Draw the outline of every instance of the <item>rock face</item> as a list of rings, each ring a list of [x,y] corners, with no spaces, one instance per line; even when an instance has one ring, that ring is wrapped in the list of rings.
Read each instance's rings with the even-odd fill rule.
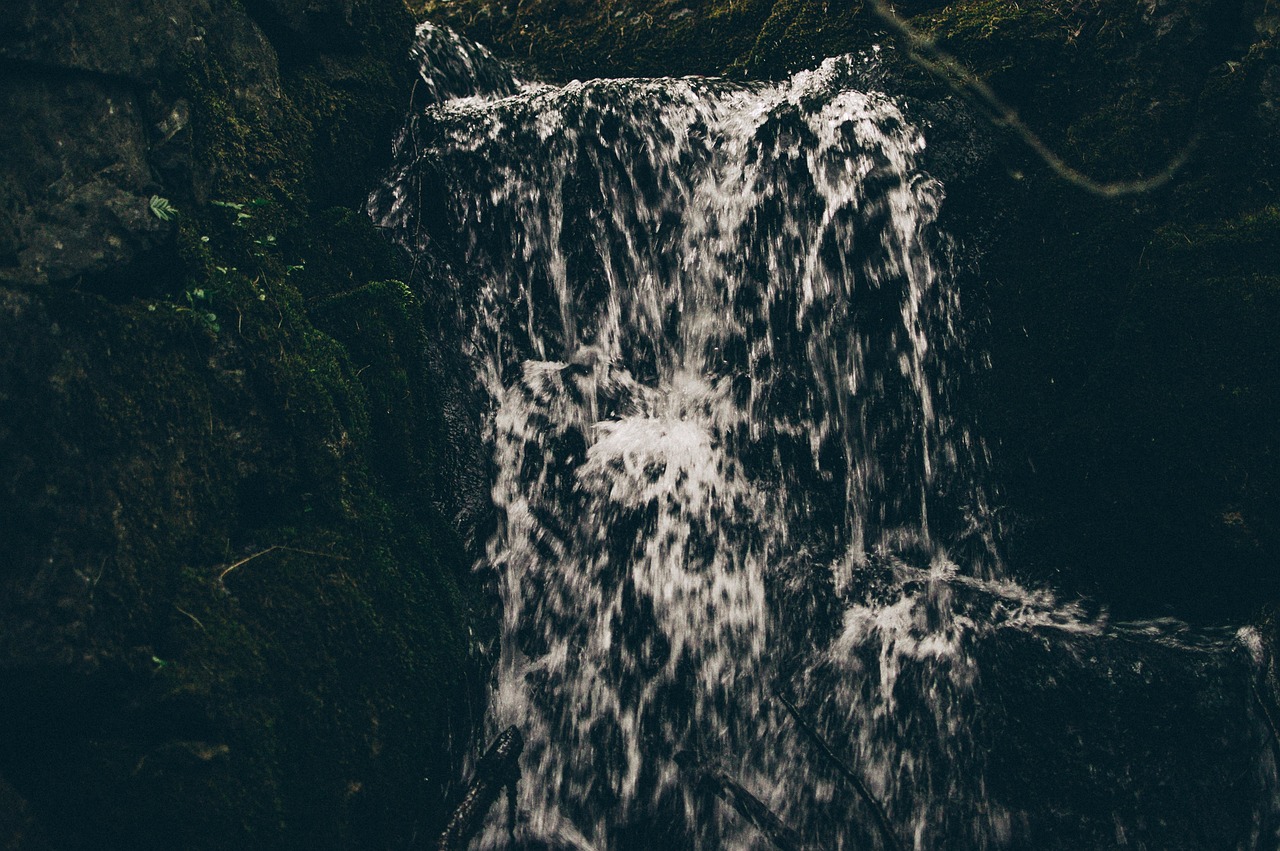
[[[481,710],[489,604],[472,578],[466,538],[484,515],[483,471],[455,339],[447,269],[410,269],[358,209],[380,174],[410,96],[412,17],[396,0],[309,2],[21,0],[0,21],[0,99],[8,119],[0,143],[0,724],[0,845],[7,848],[401,848],[443,826],[446,792],[459,774]]]
[[[0,32],[0,58],[5,62],[4,104],[17,132],[6,135],[2,159],[6,196],[0,225],[0,277],[12,283],[68,282],[122,267],[157,248],[174,229],[152,215],[148,199],[163,187],[153,158],[186,129],[181,105],[164,97],[186,65],[234,56],[244,83],[228,95],[259,115],[282,98],[276,56],[260,30],[243,16],[218,15],[208,4],[145,2],[123,5],[71,2],[51,4],[21,3]],[[189,182],[192,165],[190,149],[183,164]]]
[[[481,709],[492,617],[469,569],[468,544],[485,521],[484,469],[453,321],[459,273],[430,258],[413,269],[370,226],[358,207],[385,167],[390,140],[410,102],[412,17],[397,0],[12,0],[0,21],[0,315],[0,726],[0,844],[7,848],[406,848],[437,831]],[[1280,79],[1276,15],[1264,1],[1040,0],[914,0],[894,5],[992,84],[1057,151],[1103,180],[1152,172],[1196,137],[1197,151],[1172,185],[1145,195],[1100,201],[1058,181],[1016,140],[986,128],[948,89],[890,49],[881,68],[917,120],[935,118],[932,168],[949,183],[951,230],[983,257],[965,283],[988,316],[992,367],[979,397],[1004,470],[1016,568],[1149,611],[1170,604],[1193,616],[1245,615],[1276,595],[1280,548],[1279,269]],[[424,10],[555,75],[724,72],[769,76],[885,39],[876,20],[856,5],[803,0],[429,0]]]
[[[156,248],[173,230],[149,212],[149,195],[160,188],[148,163],[143,111],[133,90],[121,81],[92,81],[85,79],[4,79],[0,103],[6,114],[15,118],[16,133],[6,133],[0,157],[4,167],[4,208],[9,214],[0,246],[0,265],[9,279],[44,283],[104,273]]]
[[[1098,180],[1129,180],[1161,172],[1184,149],[1192,155],[1170,184],[1149,192],[1108,199],[1095,197],[1057,178],[1018,137],[986,122],[944,83],[909,60],[866,5],[806,0],[737,0],[502,3],[491,0],[425,0],[423,9],[553,76],[710,73],[775,76],[828,55],[884,45],[875,84],[904,96],[911,117],[924,124],[933,154],[926,166],[948,184],[947,227],[980,257],[965,278],[970,316],[984,316],[991,363],[979,392],[980,416],[993,440],[1011,530],[1009,564],[1028,578],[1097,593],[1123,613],[1176,613],[1189,618],[1247,618],[1280,593],[1275,566],[1280,550],[1280,352],[1273,330],[1280,321],[1280,211],[1274,203],[1280,168],[1275,102],[1280,65],[1275,12],[1264,2],[1129,0],[973,0],[898,2],[892,6],[994,89],[1065,161]]]

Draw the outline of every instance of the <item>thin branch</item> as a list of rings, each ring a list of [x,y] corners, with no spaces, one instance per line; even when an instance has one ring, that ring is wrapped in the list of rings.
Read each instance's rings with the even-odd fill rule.
[[[274,545],[254,553],[229,565],[220,572],[217,578],[218,583],[222,583],[226,576],[238,568],[258,558],[276,551],[283,551],[337,560],[348,561],[348,557],[334,554],[302,549],[281,545]]]
[[[1160,171],[1148,177],[1130,181],[1100,182],[1068,164],[1022,121],[1015,110],[1007,104],[982,80],[955,58],[938,47],[934,40],[916,30],[896,14],[885,0],[868,0],[873,13],[897,36],[907,44],[909,58],[918,65],[948,83],[952,89],[973,102],[987,113],[994,124],[1010,129],[1060,178],[1092,194],[1109,198],[1148,192],[1167,184],[1186,163],[1199,145],[1201,137],[1197,130],[1185,147]]]
[[[839,772],[854,788],[873,813],[878,827],[887,847],[893,851],[902,851],[902,847],[882,807],[855,772],[840,758],[815,729],[800,713],[794,704],[779,690],[775,690],[775,695],[782,703],[800,728],[826,758],[837,768]]]
[[[175,604],[175,609],[193,621],[201,630],[206,631],[207,630],[203,623],[192,613]]]
[[[787,825],[761,801],[722,771],[702,764],[694,754],[683,752],[675,757],[677,765],[694,776],[695,787],[704,793],[714,795],[730,807],[768,839],[778,851],[810,851],[799,834]]]
[[[279,545],[274,545],[255,553],[231,564],[220,572],[217,578],[218,583],[222,583],[226,576],[238,568],[260,557],[280,549]]]

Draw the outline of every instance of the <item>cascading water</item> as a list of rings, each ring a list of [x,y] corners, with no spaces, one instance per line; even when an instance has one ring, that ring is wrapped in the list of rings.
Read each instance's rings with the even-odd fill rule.
[[[956,413],[956,385],[968,369],[948,242],[935,225],[943,188],[916,166],[925,141],[889,97],[858,91],[859,59],[834,59],[783,84],[747,86],[697,79],[595,81],[556,88],[521,83],[486,53],[425,25],[418,44],[429,106],[406,126],[392,180],[370,200],[373,216],[414,250],[447,252],[479,290],[464,313],[479,378],[488,395],[497,523],[484,566],[498,577],[505,622],[490,719],[495,730],[516,724],[527,739],[515,839],[496,817],[477,847],[765,848],[761,833],[705,793],[693,774],[712,770],[734,779],[817,848],[878,847],[873,814],[787,716],[774,692],[791,695],[861,776],[904,848],[1024,847],[1035,819],[987,788],[1003,768],[989,755],[1004,715],[984,709],[982,655],[1002,634],[1100,641],[1106,624],[1001,580],[987,500],[986,450]],[[1247,817],[1256,836],[1269,809],[1251,807]],[[1227,667],[1224,641],[1213,664]]]

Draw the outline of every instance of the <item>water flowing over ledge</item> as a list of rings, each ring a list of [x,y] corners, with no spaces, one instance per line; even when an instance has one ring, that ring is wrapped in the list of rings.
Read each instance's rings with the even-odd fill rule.
[[[924,140],[889,96],[859,90],[861,57],[834,59],[783,84],[743,86],[699,78],[576,82],[559,89],[523,82],[481,50],[427,24],[418,43],[428,106],[408,122],[389,183],[370,199],[373,216],[412,249],[436,245],[478,286],[465,310],[478,377],[489,395],[497,525],[483,565],[499,582],[505,626],[491,716],[495,730],[514,723],[527,737],[517,847],[756,849],[763,839],[684,776],[690,760],[730,775],[818,848],[870,847],[878,841],[870,814],[782,712],[775,689],[794,697],[863,777],[903,845],[928,848],[1047,847],[1063,808],[1028,799],[1023,791],[1056,777],[1037,757],[1036,725],[1020,714],[1052,708],[1060,679],[1114,723],[1125,695],[1172,701],[1160,719],[1192,728],[1227,712],[1219,752],[1183,754],[1158,768],[1177,777],[1237,777],[1207,836],[1221,848],[1275,831],[1274,772],[1231,635],[1183,637],[1168,623],[1117,626],[1003,579],[985,447],[957,411],[964,376],[971,370],[946,236],[935,225],[944,188],[915,165]],[[1135,840],[1165,847],[1195,815],[1150,808],[1145,799],[1159,775],[1100,721],[1082,759],[1114,759],[1092,802],[1066,804],[1116,845]],[[479,847],[506,848],[513,841],[495,818]],[[1177,678],[1203,681],[1191,697],[1162,689]],[[1070,788],[1080,770],[1063,754],[1062,784]],[[1213,708],[1178,706],[1212,693]]]

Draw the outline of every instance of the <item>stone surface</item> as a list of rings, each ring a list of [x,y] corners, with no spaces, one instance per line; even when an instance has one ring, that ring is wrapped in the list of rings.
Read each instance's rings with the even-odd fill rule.
[[[206,0],[189,3],[176,0],[132,0],[126,3],[113,3],[102,0],[15,0],[6,11],[5,22],[0,25],[0,58],[16,63],[123,78],[142,84],[157,72],[170,67],[185,52],[202,49],[205,27],[213,18],[213,5]]]
[[[28,809],[26,801],[0,777],[0,845],[7,849],[28,849],[28,851],[46,851],[49,847],[40,834]]]
[[[412,18],[396,0],[270,3],[69,0],[55,3],[20,2],[0,19],[0,105],[10,117],[0,141],[0,727],[0,846],[7,848],[388,848],[437,832],[481,713],[490,604],[471,573],[466,536],[486,520],[474,412],[447,301],[458,285],[441,267],[415,271],[372,227],[357,207],[385,167],[412,81]],[[153,211],[153,195],[177,210],[167,221]]]
[[[149,198],[162,189],[149,164],[143,110],[133,89],[119,83],[48,76],[29,80],[7,78],[0,82],[0,108],[13,122],[0,144],[0,276],[8,280],[38,283],[71,282],[81,275],[95,275],[128,263],[172,237],[173,227],[151,213]]]
[[[174,230],[150,211],[151,195],[186,189],[191,183],[189,154],[180,155],[176,170],[172,143],[191,118],[183,116],[181,91],[192,68],[216,63],[235,70],[222,94],[243,120],[265,125],[279,120],[282,96],[276,53],[255,22],[222,3],[186,3],[145,0],[124,4],[69,0],[50,9],[47,4],[23,3],[0,29],[0,60],[8,71],[0,79],[0,101],[15,128],[0,144],[4,184],[0,201],[0,280],[12,283],[73,283],[127,266],[158,248]]]

